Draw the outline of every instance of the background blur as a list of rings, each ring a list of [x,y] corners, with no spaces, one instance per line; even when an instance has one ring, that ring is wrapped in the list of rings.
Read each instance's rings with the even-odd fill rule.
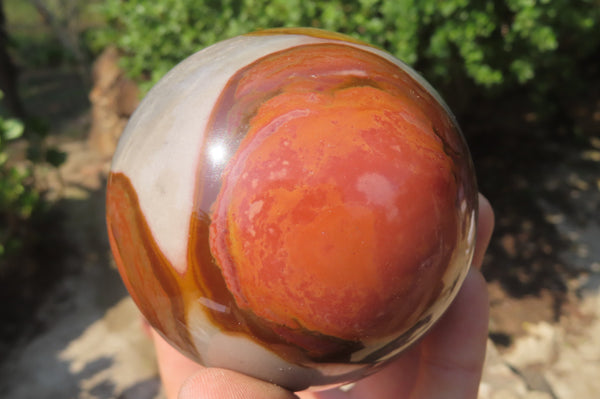
[[[496,211],[496,230],[484,266],[491,297],[490,341],[480,398],[592,399],[600,396],[600,39],[600,0],[511,0],[477,1],[455,0],[356,0],[352,1],[246,0],[201,1],[183,0],[0,0],[0,88],[4,95],[0,107],[0,396],[14,398],[161,398],[153,355],[134,306],[127,296],[111,260],[104,225],[104,186],[111,155],[122,128],[146,91],[178,61],[216,41],[261,28],[288,26],[310,26],[346,33],[386,49],[413,66],[439,90],[456,114],[472,151],[481,191],[489,198]]]

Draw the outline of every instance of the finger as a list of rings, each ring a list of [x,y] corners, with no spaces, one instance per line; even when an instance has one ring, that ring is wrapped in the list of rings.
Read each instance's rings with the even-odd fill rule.
[[[483,195],[479,194],[479,212],[477,233],[476,242],[476,247],[474,253],[472,265],[477,268],[481,268],[484,256],[490,241],[494,227],[494,212],[488,200]]]
[[[194,362],[183,355],[162,338],[156,331],[152,330],[152,334],[162,381],[166,397],[170,399],[201,399],[211,399],[215,398],[250,399],[256,398],[273,399],[291,399],[296,397],[288,391],[269,383],[226,370],[206,368]]]
[[[406,351],[397,359],[392,362],[376,373],[357,382],[356,385],[347,393],[327,392],[318,398],[320,399],[336,399],[340,398],[357,399],[385,399],[408,398],[415,384],[419,370],[418,366],[419,362],[419,351],[417,346]]]
[[[168,399],[176,399],[182,385],[187,378],[201,370],[203,366],[199,365],[183,355],[162,338],[156,331],[152,329],[152,336],[155,348],[159,370],[165,394]]]
[[[297,399],[297,397],[290,392],[273,384],[258,380],[233,371],[223,369],[211,368],[204,368],[185,381],[179,394],[178,399]]]
[[[446,313],[421,342],[377,373],[358,382],[350,393],[349,398],[373,399],[398,398],[476,398],[485,354],[488,324],[488,300],[486,283],[478,270],[471,269],[457,297]]]
[[[488,327],[488,300],[486,283],[479,271],[475,269],[471,269],[457,297],[446,313],[427,336],[423,340],[420,346],[421,350],[419,369],[419,376],[412,394],[411,398],[477,398],[478,389],[485,355]]]

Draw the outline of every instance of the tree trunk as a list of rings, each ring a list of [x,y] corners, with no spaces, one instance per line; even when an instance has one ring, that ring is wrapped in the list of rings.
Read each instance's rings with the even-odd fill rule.
[[[57,17],[56,13],[49,8],[43,0],[29,0],[36,9],[44,22],[54,33],[54,34],[64,48],[72,53],[76,61],[80,76],[86,86],[90,86],[90,77],[88,72],[89,62],[85,54],[82,50],[80,41],[75,33],[69,30],[69,19],[78,15],[68,15],[64,18]],[[75,12],[75,10],[70,10]]]
[[[6,29],[6,25],[3,0],[0,0],[0,89],[4,93],[3,100],[6,107],[11,114],[21,119],[25,118],[26,114],[18,93],[18,71],[11,58],[8,52],[8,35]]]

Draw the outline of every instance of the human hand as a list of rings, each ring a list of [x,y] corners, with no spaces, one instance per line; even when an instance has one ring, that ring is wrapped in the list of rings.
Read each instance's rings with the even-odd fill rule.
[[[453,398],[461,399],[476,398],[482,371],[488,332],[488,301],[486,284],[479,270],[493,231],[494,221],[493,211],[487,199],[480,195],[477,241],[472,267],[468,274],[458,295],[447,311],[426,336],[413,347],[379,372],[359,381],[347,392],[337,389],[320,392],[302,392],[294,394],[280,387],[228,370],[204,367],[188,359],[172,347],[156,332],[152,333],[156,350],[161,379],[168,399],[255,399],[344,399],[369,399],[404,398],[408,399]]]

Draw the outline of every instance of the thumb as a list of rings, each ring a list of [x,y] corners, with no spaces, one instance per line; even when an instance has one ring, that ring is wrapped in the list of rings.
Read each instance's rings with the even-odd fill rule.
[[[280,387],[270,383],[252,378],[239,373],[224,369],[210,368],[204,368],[187,379],[183,384],[179,394],[178,399],[266,399],[297,399],[297,396],[286,390]]]

